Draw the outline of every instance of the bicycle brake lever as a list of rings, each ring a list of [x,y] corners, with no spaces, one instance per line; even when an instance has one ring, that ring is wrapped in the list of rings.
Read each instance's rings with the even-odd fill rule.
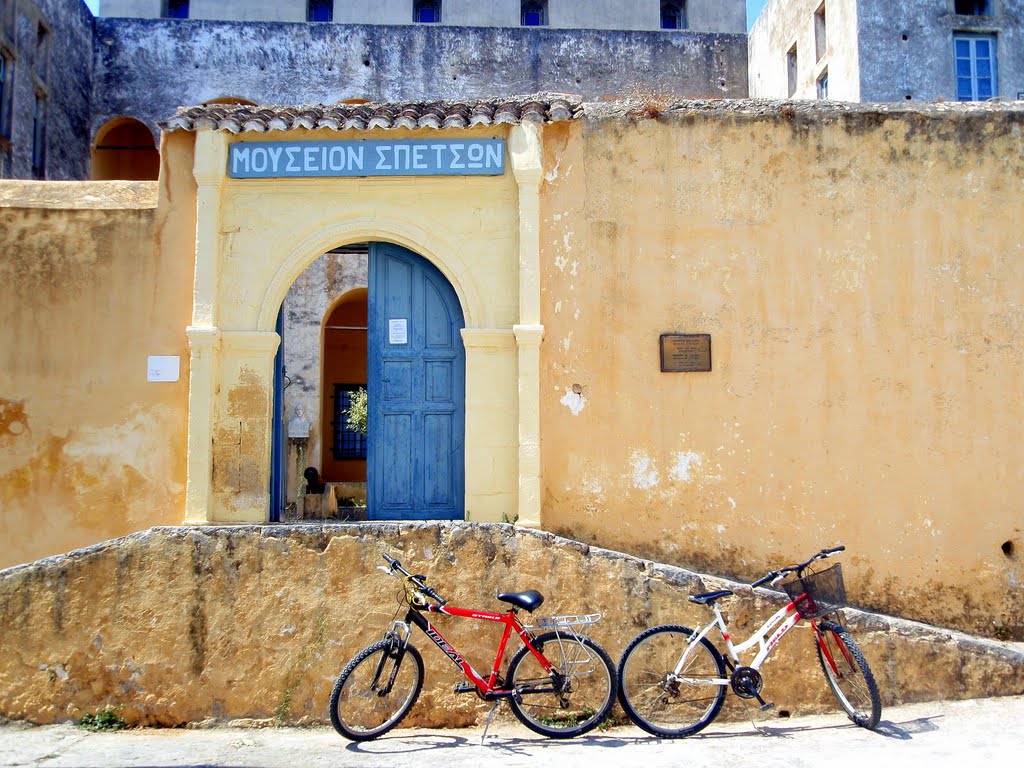
[[[390,568],[383,566],[377,566],[376,569],[390,575],[392,572]]]

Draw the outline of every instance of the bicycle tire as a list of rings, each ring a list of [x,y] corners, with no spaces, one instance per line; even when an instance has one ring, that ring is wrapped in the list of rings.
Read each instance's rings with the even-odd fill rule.
[[[727,679],[723,657],[711,642],[702,637],[693,647],[694,630],[680,625],[661,625],[646,630],[631,641],[624,652],[618,668],[619,684],[619,701],[632,722],[649,733],[664,738],[679,738],[692,735],[702,730],[716,718],[722,707],[727,691],[726,685],[710,681]],[[688,646],[693,648],[686,667],[680,671],[690,682],[680,678],[675,670]],[[692,682],[705,677],[705,682]]]
[[[591,638],[556,631],[537,636],[532,643],[564,677],[560,691],[528,647],[522,646],[509,662],[507,685],[518,692],[509,701],[513,713],[525,726],[538,733],[553,738],[569,738],[583,734],[598,726],[606,719],[614,705],[617,685],[615,666],[607,652]]]
[[[399,659],[399,647],[397,639],[387,638],[360,651],[345,668],[336,682],[330,698],[330,715],[332,724],[338,733],[353,741],[367,741],[377,738],[393,728],[401,721],[416,702],[423,685],[424,669],[421,655],[413,645],[407,645]],[[393,680],[386,694],[381,691]]]
[[[841,706],[853,722],[862,727],[873,730],[879,724],[881,713],[881,699],[875,679],[862,652],[856,642],[844,628],[832,621],[821,621],[818,625],[821,639],[816,645],[819,662],[828,684]],[[826,657],[823,644],[835,663],[835,670]]]

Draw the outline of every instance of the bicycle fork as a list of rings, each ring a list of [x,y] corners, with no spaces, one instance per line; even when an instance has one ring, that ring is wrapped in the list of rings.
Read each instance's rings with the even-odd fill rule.
[[[411,634],[411,629],[407,623],[402,621],[395,621],[385,635],[385,639],[390,641],[391,647],[386,653],[382,654],[370,686],[371,690],[375,691],[380,698],[386,696],[391,692],[406,651]],[[386,664],[393,659],[387,681],[382,686],[380,679]]]

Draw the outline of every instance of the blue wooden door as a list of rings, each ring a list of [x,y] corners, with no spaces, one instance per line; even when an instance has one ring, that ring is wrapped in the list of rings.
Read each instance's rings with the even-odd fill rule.
[[[368,409],[367,462],[368,518],[379,520],[463,519],[464,515],[464,445],[465,354],[460,331],[464,324],[460,303],[450,283],[430,262],[408,250],[391,244],[372,243],[369,250],[368,345]]]

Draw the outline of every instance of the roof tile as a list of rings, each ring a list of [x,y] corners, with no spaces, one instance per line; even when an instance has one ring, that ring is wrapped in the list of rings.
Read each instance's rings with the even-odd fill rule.
[[[583,105],[578,97],[558,94],[537,94],[502,99],[451,101],[283,106],[256,106],[232,104],[213,104],[179,108],[175,114],[159,124],[162,129],[168,131],[224,130],[233,133],[323,128],[334,130],[356,130],[408,128],[460,128],[528,122],[543,123],[579,119],[583,114]]]

